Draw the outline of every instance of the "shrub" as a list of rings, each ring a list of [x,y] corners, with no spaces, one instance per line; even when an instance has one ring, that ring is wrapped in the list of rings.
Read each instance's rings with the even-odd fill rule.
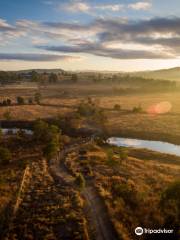
[[[28,104],[31,104],[29,105],[33,104],[33,99],[31,98],[28,99]]]
[[[49,160],[55,157],[59,149],[59,147],[56,142],[51,141],[51,142],[46,145],[43,150],[43,153],[45,157]]]
[[[110,167],[114,167],[119,166],[119,160],[114,157],[114,153],[112,149],[108,149],[107,152],[107,163]]]
[[[17,99],[17,104],[19,105],[23,105],[25,102],[24,98],[20,96],[18,96]]]
[[[56,125],[47,125],[49,124],[44,121],[40,120],[37,120],[35,123],[33,128],[34,132],[34,137],[38,140],[45,143],[52,141],[56,141],[59,142],[60,138],[61,131],[59,129]]]
[[[7,164],[10,162],[12,155],[11,157],[11,153],[7,148],[1,147],[0,148],[0,162],[3,164]]]
[[[38,93],[35,93],[34,97],[34,101],[38,104],[40,104],[40,102],[42,98],[41,93],[37,92]]]
[[[122,183],[120,184],[114,184],[113,187],[114,194],[118,196],[119,197],[121,197],[124,201],[125,202],[131,207],[134,208],[132,207],[137,207],[140,201],[139,197],[133,186],[129,185],[131,184]]]
[[[119,155],[121,160],[127,160],[128,156],[128,151],[124,149],[120,149],[120,151]]]
[[[44,141],[46,140],[45,137],[46,133],[48,130],[48,124],[45,122],[41,120],[37,120],[35,123],[33,128],[34,132],[34,137],[37,139],[35,140]]]
[[[115,104],[114,106],[114,110],[119,111],[121,110],[121,106],[119,104]]]
[[[7,98],[7,99],[2,101],[2,103],[0,103],[0,105],[5,106],[10,106],[12,102],[11,103],[11,99]]]
[[[108,161],[111,161],[113,159],[114,153],[112,149],[108,149],[107,152],[106,151]]]
[[[85,180],[82,174],[81,173],[77,175],[75,181],[75,183],[81,188],[79,189],[83,189],[85,186]]]
[[[11,104],[11,99],[7,99],[6,101],[8,106],[12,105]]]
[[[132,112],[135,113],[142,113],[143,111],[142,107],[141,106],[140,104],[139,106],[135,107],[133,107]]]
[[[5,111],[7,112],[4,112],[3,116],[5,119],[6,120],[11,120],[12,119],[11,112],[9,111]]]
[[[77,83],[78,82],[78,78],[77,74],[72,74],[72,75],[71,79],[72,83]]]
[[[78,108],[77,112],[82,116],[90,116],[94,114],[95,112],[95,110],[94,106],[88,103],[83,103],[82,101],[78,107]]]
[[[165,216],[165,220],[166,224],[176,226],[180,220],[180,181],[175,181],[175,182],[171,184],[163,191],[161,195],[160,206],[161,210],[164,214]]]

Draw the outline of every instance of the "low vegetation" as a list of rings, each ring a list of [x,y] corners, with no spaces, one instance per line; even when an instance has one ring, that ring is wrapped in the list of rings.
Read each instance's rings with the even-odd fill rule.
[[[180,208],[179,177],[180,165],[178,156],[171,156],[142,149],[130,149],[123,147],[108,146],[106,139],[110,136],[120,136],[167,141],[173,143],[180,144],[180,134],[179,115],[180,111],[178,85],[171,81],[147,79],[116,73],[75,73],[62,71],[56,72],[27,71],[16,73],[0,72],[0,79],[0,116],[3,126],[23,126],[32,128],[33,134],[29,134],[21,128],[17,133],[4,135],[0,132],[0,228],[0,239],[4,240],[39,239],[51,240],[60,239],[87,240],[96,239],[97,233],[104,234],[111,233],[119,239],[128,240],[135,239],[134,229],[138,226],[149,228],[174,228],[174,240],[178,239]],[[106,231],[97,222],[103,220],[109,224]],[[5,81],[7,75],[9,80],[7,87]]]

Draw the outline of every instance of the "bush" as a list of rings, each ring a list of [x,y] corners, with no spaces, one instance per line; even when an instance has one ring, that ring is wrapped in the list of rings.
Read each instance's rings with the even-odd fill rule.
[[[85,186],[85,180],[82,174],[81,173],[77,175],[75,181],[75,183],[81,188],[79,189],[83,189]]]
[[[77,112],[82,116],[91,116],[95,113],[95,109],[94,106],[88,103],[83,103],[82,101],[78,107],[78,108]]]
[[[9,107],[11,104],[11,99],[7,99],[6,102]]]
[[[17,98],[17,103],[18,105],[22,105],[25,104],[25,101],[23,97],[19,96]]]
[[[166,224],[170,225],[174,225],[174,226],[178,225],[178,222],[180,222],[180,180],[178,181],[176,181],[168,186],[161,194],[160,207],[165,216],[165,220]]]
[[[3,164],[8,164],[10,162],[11,158],[12,158],[11,153],[7,148],[1,147],[0,148],[0,162]]]
[[[141,106],[140,104],[139,106],[135,107],[133,107],[132,112],[135,113],[142,113],[143,111],[142,107]]]
[[[51,142],[47,144],[43,150],[43,152],[44,156],[48,159],[46,160],[49,160],[55,157],[59,149],[59,147],[56,142],[51,141]]]
[[[31,104],[29,105],[33,104],[33,99],[31,98],[28,99],[28,104]]]
[[[40,104],[40,102],[42,98],[41,93],[37,92],[38,93],[35,93],[34,97],[34,101],[38,104]]]
[[[59,137],[61,133],[60,129],[55,125],[48,125],[48,123],[45,123],[47,122],[41,120],[37,120],[35,123],[33,128],[34,132],[34,136],[37,140],[47,143],[45,142],[55,141],[55,138],[58,142],[59,141]]]
[[[72,83],[77,83],[78,82],[78,78],[77,74],[72,74],[72,75],[71,79]]]
[[[161,196],[161,200],[162,202],[166,202],[170,200],[175,200],[179,205],[180,207],[180,180],[178,181],[177,181],[169,185],[162,194]]]
[[[4,112],[3,116],[5,119],[6,120],[11,120],[12,118],[11,112],[9,111],[5,111],[7,112]]]
[[[127,160],[128,156],[128,151],[124,149],[120,149],[120,151],[119,155],[121,160]]]
[[[45,137],[48,130],[48,124],[45,122],[41,120],[37,120],[35,123],[33,128],[34,132],[34,136],[36,140],[41,141],[45,141],[46,139]]]
[[[121,106],[119,104],[115,104],[114,106],[114,110],[119,111],[121,110]]]
[[[133,208],[133,207],[137,207],[140,202],[140,200],[138,194],[135,190],[134,187],[129,184],[125,183],[120,183],[122,184],[114,184],[113,189],[114,194],[119,197],[123,199],[126,204]]]

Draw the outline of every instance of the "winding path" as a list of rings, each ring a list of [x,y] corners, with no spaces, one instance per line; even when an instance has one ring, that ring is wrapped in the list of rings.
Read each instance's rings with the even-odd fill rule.
[[[91,183],[87,181],[86,186],[82,192],[82,196],[85,200],[85,212],[89,221],[95,232],[94,234],[96,240],[117,240],[119,239],[117,234],[109,218],[105,205],[103,201],[100,197],[92,183]],[[58,157],[50,161],[50,168],[54,175],[59,178],[59,180],[69,185],[73,185],[74,183],[74,177],[69,174],[65,166],[63,161],[67,153],[73,150],[77,150],[79,146],[75,145],[77,146],[71,146],[60,152]]]

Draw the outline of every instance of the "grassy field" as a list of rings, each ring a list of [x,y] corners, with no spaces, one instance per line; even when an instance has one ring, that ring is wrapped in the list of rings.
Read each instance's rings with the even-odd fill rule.
[[[116,147],[112,148],[106,145],[101,146],[90,144],[86,144],[81,147],[87,151],[86,156],[86,160],[80,160],[76,152],[69,153],[65,161],[67,167],[74,176],[76,172],[86,173],[86,177],[88,180],[87,169],[88,168],[89,175],[94,181],[95,186],[106,206],[110,218],[119,236],[119,239],[135,239],[134,230],[137,226],[147,226],[150,228],[154,228],[158,226],[163,226],[166,216],[160,209],[160,199],[163,191],[173,182],[179,179],[180,164],[180,158],[175,157],[162,154],[157,154],[146,150],[146,155],[144,158],[143,150],[138,150],[135,155],[134,150],[129,151],[128,155],[125,160],[121,158],[121,154],[118,154],[121,150]],[[109,150],[111,153],[109,156]]]
[[[66,136],[57,133],[57,127],[61,125],[68,130],[94,126],[95,132],[104,125],[106,134],[110,136],[122,136],[136,138],[160,140],[180,144],[180,95],[177,91],[170,93],[132,93],[127,94],[114,92],[114,86],[95,85],[91,84],[85,85],[76,84],[70,85],[52,85],[40,88],[34,85],[8,87],[0,88],[0,101],[9,98],[12,102],[10,106],[0,106],[0,119],[13,120],[31,120],[51,118],[56,119],[55,126],[50,126],[46,123],[40,122],[33,136],[26,136],[22,132],[10,137],[4,136],[0,139],[1,145],[9,150],[12,154],[11,161],[5,165],[0,161],[0,190],[1,198],[0,205],[1,217],[0,228],[2,229],[0,237],[7,240],[16,239],[44,239],[48,240],[69,239],[86,240],[103,239],[104,235],[108,239],[112,239],[135,240],[134,229],[138,226],[151,228],[168,227],[174,227],[177,231],[178,213],[178,198],[172,201],[170,196],[165,203],[162,197],[165,191],[169,186],[180,178],[180,157],[151,151],[145,149],[121,148],[110,146],[104,143],[101,138],[94,139],[90,138],[82,139],[80,135],[74,136],[70,134]],[[37,92],[41,94],[41,102],[28,104],[28,99],[33,98]],[[89,109],[88,101],[93,109],[92,114],[84,115],[80,113]],[[21,105],[15,101],[18,96],[24,97],[25,103]],[[24,169],[28,169],[28,175],[23,182]],[[8,209],[14,212],[15,205],[17,210],[16,214],[12,215]],[[140,112],[132,111],[140,106]],[[57,123],[57,116],[60,116]],[[113,107],[118,104],[118,108]]]
[[[108,120],[107,123],[108,130],[110,135],[116,135],[125,134],[124,131],[128,135],[134,137],[138,135],[145,138],[160,139],[162,134],[162,139],[166,141],[168,137],[170,141],[179,143],[180,139],[180,92],[165,93],[127,94],[113,94],[112,90],[114,86],[94,85],[90,84],[88,85],[65,85],[47,86],[39,90],[42,96],[41,105],[26,105],[20,106],[0,107],[0,118],[3,119],[6,112],[10,112],[11,118],[14,119],[31,119],[52,117],[52,118],[58,115],[65,115],[70,112],[75,112],[78,104],[89,96],[100,106],[104,109]],[[39,89],[33,85],[32,87],[18,86],[14,88],[0,89],[0,99],[9,98],[14,102],[15,102],[17,96],[22,96],[26,99],[33,96]],[[144,112],[139,114],[132,113],[133,107],[139,106],[140,104]],[[118,103],[121,107],[121,111],[113,111],[114,105]]]

